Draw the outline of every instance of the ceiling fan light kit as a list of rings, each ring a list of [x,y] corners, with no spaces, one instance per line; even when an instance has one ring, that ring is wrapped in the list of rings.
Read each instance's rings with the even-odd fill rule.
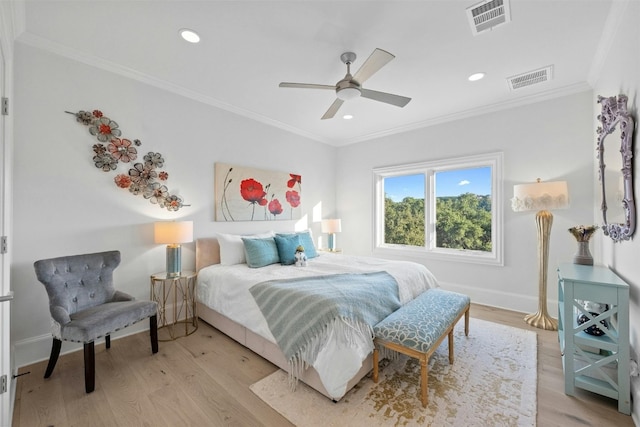
[[[377,47],[352,77],[350,67],[357,57],[355,53],[351,52],[345,52],[340,57],[341,61],[347,66],[347,72],[344,78],[333,85],[282,82],[278,86],[288,88],[325,89],[335,90],[336,95],[336,99],[322,117],[323,120],[333,118],[344,102],[359,97],[365,98],[401,107],[403,107],[412,99],[405,97],[388,93],[369,90],[362,88],[362,83],[372,76],[391,60],[395,58],[395,56]]]
[[[350,100],[358,97],[362,94],[361,93],[359,89],[355,87],[344,87],[346,88],[336,90],[336,96],[340,99],[344,101]]]

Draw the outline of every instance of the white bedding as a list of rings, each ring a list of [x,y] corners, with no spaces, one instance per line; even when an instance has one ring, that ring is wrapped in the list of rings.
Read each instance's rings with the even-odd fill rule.
[[[201,269],[198,274],[197,296],[198,301],[274,343],[276,342],[261,312],[248,290],[255,284],[268,280],[342,273],[386,271],[398,281],[400,302],[405,304],[429,288],[438,287],[437,281],[427,268],[420,264],[404,261],[392,261],[373,258],[350,256],[323,252],[317,257],[309,260],[307,267],[284,266],[279,263],[260,268],[249,268],[246,264],[226,265],[217,264]],[[355,347],[339,342],[333,334],[316,359],[306,362],[317,370],[326,389],[333,398],[339,399],[345,394],[347,383],[361,367],[362,362],[373,349],[371,337],[362,337],[361,342]]]

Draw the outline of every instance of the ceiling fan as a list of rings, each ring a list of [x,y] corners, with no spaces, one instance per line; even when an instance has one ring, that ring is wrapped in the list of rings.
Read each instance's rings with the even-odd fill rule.
[[[360,96],[366,98],[400,107],[404,107],[411,99],[406,97],[383,92],[365,89],[361,85],[390,61],[396,57],[392,54],[381,49],[376,48],[353,76],[351,74],[350,67],[356,58],[356,54],[352,52],[345,52],[340,57],[341,61],[347,65],[347,73],[344,78],[333,85],[281,82],[278,87],[293,88],[322,89],[335,90],[337,98],[322,117],[323,120],[333,118],[339,109],[345,101],[356,98]]]

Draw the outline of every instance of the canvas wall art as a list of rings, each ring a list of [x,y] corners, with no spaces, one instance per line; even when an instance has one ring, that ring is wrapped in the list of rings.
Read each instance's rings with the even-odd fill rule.
[[[215,221],[259,221],[282,220],[297,220],[301,218],[301,176],[296,174],[220,163],[215,163]]]

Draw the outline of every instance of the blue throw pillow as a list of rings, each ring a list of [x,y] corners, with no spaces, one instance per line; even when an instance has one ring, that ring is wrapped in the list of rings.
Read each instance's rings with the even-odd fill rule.
[[[292,234],[294,235],[275,235],[275,242],[277,247],[280,263],[284,265],[291,265],[295,263],[295,257],[296,249],[301,243],[298,235]]]
[[[253,268],[257,268],[280,262],[278,251],[274,238],[257,239],[253,238],[242,238],[244,245],[246,260],[249,267]]]
[[[305,231],[301,232],[284,234],[286,233],[277,233],[276,236],[293,236],[298,235],[300,244],[304,247],[305,253],[308,259],[313,258],[318,256],[315,246],[313,242],[313,239],[309,231]]]

